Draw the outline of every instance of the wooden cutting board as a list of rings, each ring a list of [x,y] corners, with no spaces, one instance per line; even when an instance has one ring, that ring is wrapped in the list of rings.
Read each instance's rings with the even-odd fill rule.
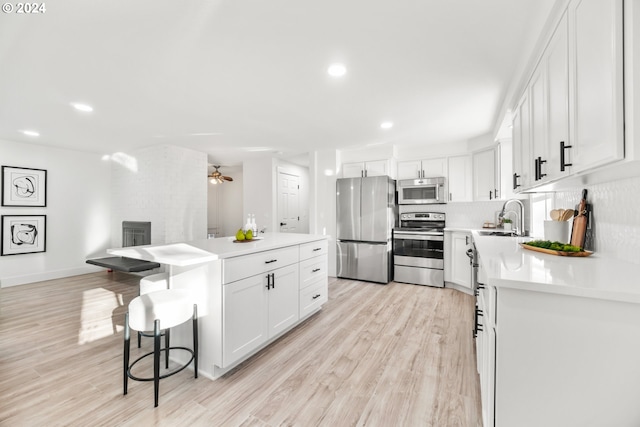
[[[586,199],[587,195],[587,190],[583,188],[582,194],[582,198],[580,202],[578,207],[577,214],[574,216],[572,232],[570,244],[577,247],[584,248],[588,217],[587,216],[587,203]]]

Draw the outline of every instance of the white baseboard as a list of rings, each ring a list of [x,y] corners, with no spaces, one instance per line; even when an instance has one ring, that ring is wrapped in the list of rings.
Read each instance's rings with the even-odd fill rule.
[[[21,285],[43,281],[50,280],[79,275],[93,273],[106,270],[104,268],[95,266],[88,265],[81,267],[51,271],[8,277],[4,277],[0,279],[0,288],[4,288],[14,286]]]

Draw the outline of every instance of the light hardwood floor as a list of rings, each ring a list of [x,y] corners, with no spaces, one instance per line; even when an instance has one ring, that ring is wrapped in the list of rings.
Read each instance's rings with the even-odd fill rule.
[[[152,383],[130,381],[129,394],[122,396],[122,327],[126,305],[136,296],[139,276],[105,272],[0,289],[0,426],[15,426],[287,426],[481,426],[479,390],[471,331],[473,324],[473,297],[451,290],[394,283],[383,285],[330,278],[328,301],[320,312],[227,375],[215,381],[202,377],[194,379],[191,371],[185,370],[160,382],[160,406],[154,409]],[[142,350],[150,351],[150,339],[145,339]]]

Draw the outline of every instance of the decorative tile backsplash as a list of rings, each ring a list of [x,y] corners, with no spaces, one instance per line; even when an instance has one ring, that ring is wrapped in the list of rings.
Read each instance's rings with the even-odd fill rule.
[[[593,211],[592,216],[591,241],[586,242],[594,251],[605,256],[621,259],[633,263],[640,264],[640,176],[626,179],[582,187],[574,190],[548,194],[550,208],[566,208],[575,207],[581,198],[582,189],[587,188],[587,200],[592,206]]]
[[[586,248],[594,251],[603,256],[620,259],[640,265],[640,176],[604,183],[578,187],[573,190],[554,193],[534,193],[529,195],[529,200],[525,200],[525,224],[531,236],[540,238],[544,236],[543,227],[544,221],[549,219],[549,210],[560,208],[568,209],[575,208],[580,201],[583,188],[588,189],[587,200],[592,206],[591,222],[587,233]],[[504,201],[489,201],[487,202],[461,202],[442,205],[400,206],[400,212],[430,211],[446,213],[447,227],[477,229],[481,228],[485,221],[495,221],[496,213],[502,209]]]
[[[422,211],[431,212],[441,212],[446,214],[446,227],[455,228],[482,229],[484,222],[496,222],[497,213],[501,211],[505,201],[486,201],[484,202],[457,202],[445,204],[423,205],[407,205],[400,206],[400,212],[418,212]],[[522,201],[525,205],[525,229],[529,221],[528,213],[529,211],[527,199]],[[508,213],[509,211],[513,211],[514,206],[509,206],[507,209],[507,216],[514,218],[513,214]]]

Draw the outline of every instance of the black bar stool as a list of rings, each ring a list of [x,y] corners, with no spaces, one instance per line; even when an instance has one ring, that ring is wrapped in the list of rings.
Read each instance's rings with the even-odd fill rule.
[[[144,294],[137,297],[130,302],[125,318],[124,345],[124,396],[127,392],[129,378],[139,381],[154,381],[154,407],[158,407],[159,393],[159,380],[183,371],[193,360],[194,366],[194,378],[198,377],[198,344],[197,305],[193,303],[189,292],[182,289],[167,289]],[[168,338],[164,349],[160,346],[162,331],[167,331],[171,328],[187,322],[190,318],[192,320],[193,340],[193,348],[181,347],[169,347]],[[130,354],[130,329],[142,332],[153,331],[154,345],[154,350],[141,356],[129,364]],[[170,372],[160,375],[160,353],[165,351],[168,359],[169,350],[183,350],[190,353],[190,359],[184,364]],[[143,359],[153,355],[154,372],[153,377],[137,377],[131,373],[132,368]]]

